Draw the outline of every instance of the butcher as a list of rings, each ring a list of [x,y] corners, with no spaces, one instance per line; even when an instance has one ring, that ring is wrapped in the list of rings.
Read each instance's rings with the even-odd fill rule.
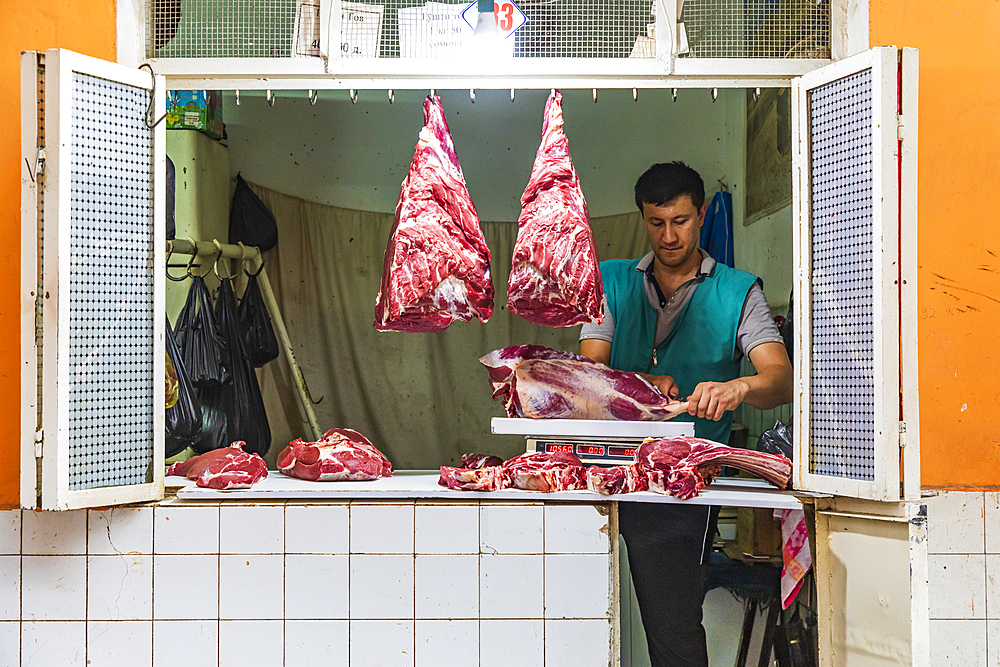
[[[640,259],[603,261],[600,266],[604,291],[602,324],[584,324],[581,333],[580,354],[617,369],[641,373],[666,395],[688,401],[688,412],[676,418],[694,421],[696,436],[724,443],[729,440],[734,411],[743,401],[761,410],[792,402],[792,369],[757,277],[715,261],[698,245],[706,211],[704,183],[697,171],[680,162],[654,164],[636,181],[635,197],[652,250]],[[620,531],[627,544],[630,568],[653,667],[708,667],[705,632],[702,623],[705,568],[719,509],[685,504],[619,503]],[[757,374],[740,378],[740,361],[747,355]]]

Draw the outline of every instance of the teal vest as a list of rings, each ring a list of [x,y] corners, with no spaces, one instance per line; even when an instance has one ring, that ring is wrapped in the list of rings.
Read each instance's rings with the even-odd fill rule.
[[[700,282],[666,338],[654,352],[657,312],[649,302],[644,288],[645,274],[637,269],[638,260],[606,260],[600,265],[605,295],[615,326],[609,366],[621,370],[671,376],[678,386],[682,398],[689,396],[698,383],[706,381],[726,382],[739,377],[739,364],[734,361],[737,330],[747,294],[757,278],[749,273],[717,263],[711,272]],[[724,443],[728,442],[734,414],[728,410],[718,422],[685,415],[674,418],[679,421],[694,421],[696,436]]]

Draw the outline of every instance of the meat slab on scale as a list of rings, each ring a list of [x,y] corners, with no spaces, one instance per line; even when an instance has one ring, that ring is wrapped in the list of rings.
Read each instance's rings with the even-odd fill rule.
[[[246,443],[242,441],[235,441],[228,447],[219,448],[200,455],[194,456],[185,461],[172,464],[166,471],[166,475],[179,475],[195,481],[198,487],[209,488],[220,490],[246,488],[267,477],[266,464],[258,454],[244,452],[243,447]]]
[[[437,96],[428,96],[423,103],[425,125],[421,131],[409,171],[402,185],[390,238],[385,252],[380,290],[376,298],[374,327],[381,331],[434,332],[444,330],[455,320],[468,321],[476,317],[485,323],[492,314],[494,294],[490,270],[490,253],[481,230],[477,213],[468,192],[440,100]]]
[[[646,472],[633,463],[629,465],[611,466],[607,467],[597,466],[592,466],[587,469],[586,477],[588,490],[605,495],[611,495],[649,490],[649,484]]]
[[[546,102],[541,140],[528,184],[521,198],[522,210],[518,221],[519,231],[514,248],[508,288],[507,308],[530,322],[546,326],[563,327],[601,320],[603,292],[597,254],[583,192],[569,152],[569,143],[564,130],[560,93],[554,90]]]
[[[667,420],[686,411],[688,404],[668,398],[637,373],[615,370],[582,356],[534,345],[504,347],[479,359],[489,370],[491,383],[494,389],[493,398],[502,398],[508,417],[649,421]]]
[[[363,434],[351,429],[334,428],[329,430],[317,442],[306,442],[301,439],[294,440],[278,456],[278,468],[284,475],[311,481],[365,481],[392,476],[392,464]]]

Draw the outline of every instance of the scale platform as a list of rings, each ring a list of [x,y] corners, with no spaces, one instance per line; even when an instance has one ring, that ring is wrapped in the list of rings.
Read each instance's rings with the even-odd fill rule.
[[[493,417],[490,430],[495,434],[522,435],[526,436],[526,452],[570,452],[576,454],[585,464],[616,465],[632,463],[636,449],[645,439],[675,436],[694,436],[694,426],[692,422],[673,421],[653,422],[599,420],[505,418]]]

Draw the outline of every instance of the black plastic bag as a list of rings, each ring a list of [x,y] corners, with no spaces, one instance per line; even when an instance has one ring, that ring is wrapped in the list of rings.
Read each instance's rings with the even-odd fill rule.
[[[229,244],[236,244],[241,242],[245,245],[256,247],[262,252],[271,249],[276,245],[278,238],[276,222],[274,215],[250,188],[238,173],[236,188],[231,203],[229,225]]]
[[[793,303],[793,297],[790,293],[788,311],[784,322],[780,328],[779,332],[783,340],[786,351],[790,361],[794,366],[793,350],[794,352]]]
[[[815,667],[818,663],[818,652],[817,621],[813,612],[809,611],[804,618],[798,605],[795,617],[775,628],[774,654],[780,667]]]
[[[175,210],[176,176],[175,167],[168,155],[166,161],[165,205],[166,235],[166,240],[174,240],[176,235]]]
[[[178,398],[176,403],[165,411],[165,459],[176,455],[192,444],[200,436],[202,429],[202,413],[195,389],[189,378],[172,331],[168,321],[165,333],[165,351],[174,368],[178,383]]]
[[[763,433],[760,438],[757,445],[757,451],[778,455],[782,455],[791,460],[793,457],[793,437],[792,420],[790,417],[788,423],[783,423],[779,420],[776,421],[774,426]]]
[[[224,446],[238,440],[245,441],[244,450],[251,453],[265,454],[270,447],[271,435],[263,399],[254,368],[246,354],[243,329],[239,321],[237,300],[230,279],[224,279],[221,284],[216,303],[216,318],[218,322],[223,361],[228,371],[229,381],[220,387],[207,390],[203,395],[203,403],[225,413],[227,423]]]
[[[263,264],[257,274],[249,274],[248,282],[238,308],[239,320],[245,331],[246,351],[248,357],[253,365],[259,368],[277,358],[279,354],[279,347],[258,283],[257,277],[263,268]]]
[[[193,385],[200,389],[219,385],[226,381],[227,373],[222,361],[221,348],[209,292],[202,276],[192,276],[192,283],[185,303],[178,317],[174,333],[184,366]]]

